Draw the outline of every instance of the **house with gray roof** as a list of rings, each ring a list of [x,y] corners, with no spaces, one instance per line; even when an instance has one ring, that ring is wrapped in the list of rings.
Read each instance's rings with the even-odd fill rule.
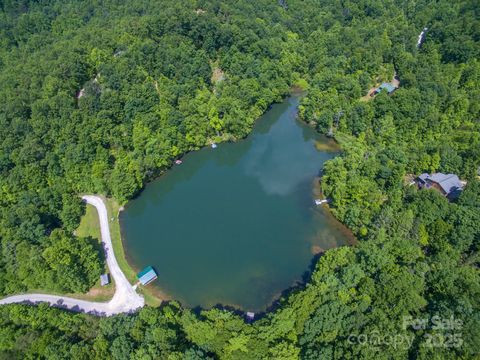
[[[425,189],[433,188],[437,190],[447,197],[451,199],[458,197],[458,196],[463,189],[464,185],[460,180],[458,176],[454,174],[433,173],[433,174],[424,173],[418,176],[417,181],[419,188],[427,188]]]

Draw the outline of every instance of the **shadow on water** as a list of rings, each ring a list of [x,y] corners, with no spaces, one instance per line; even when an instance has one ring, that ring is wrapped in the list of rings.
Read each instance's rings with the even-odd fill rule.
[[[172,192],[177,187],[193,178],[199,169],[203,168],[210,160],[208,152],[213,150],[209,148],[203,148],[197,151],[189,153],[183,157],[184,163],[188,162],[188,166],[180,165],[175,165],[167,171],[148,184],[125,205],[125,210],[121,213],[119,218],[121,227],[124,225],[124,214],[131,209],[133,202],[141,198],[148,201],[139,201],[135,202],[135,213],[143,213],[149,205],[157,203],[166,195]],[[145,195],[147,187],[155,186],[156,183],[162,181],[162,186],[157,188],[155,192],[148,192],[148,197]],[[164,180],[168,178],[168,182]]]
[[[217,165],[222,166],[232,166],[236,164],[250,149],[252,145],[252,136],[237,143],[226,143],[218,145],[218,148],[214,150],[213,160]]]
[[[277,294],[267,307],[262,311],[256,312],[253,319],[249,319],[247,316],[247,311],[231,305],[226,305],[218,303],[210,308],[206,308],[199,306],[192,308],[192,312],[198,316],[202,316],[201,313],[212,309],[216,309],[231,312],[238,316],[242,317],[246,322],[251,323],[261,320],[270,313],[274,312],[284,305],[288,298],[299,292],[303,291],[308,283],[310,282],[318,262],[325,253],[320,253],[313,256],[307,271],[304,272],[300,280],[295,281],[291,286]]]
[[[238,142],[227,142],[217,145],[226,151],[218,151],[207,146],[197,150],[186,153],[182,157],[183,162],[189,162],[188,169],[181,171],[181,166],[175,165],[158,173],[152,175],[153,179],[145,184],[132,198],[129,203],[139,198],[142,194],[146,187],[169,176],[174,177],[175,181],[163,186],[163,191],[159,192],[159,198],[163,193],[167,193],[174,189],[177,182],[185,182],[192,178],[198,170],[202,168],[209,159],[210,152],[215,152],[213,159],[217,164],[226,165],[234,165],[247,153],[252,145],[254,137],[258,134],[267,134],[280,116],[292,116],[288,113],[284,114],[287,109],[292,106],[298,106],[299,100],[299,94],[295,96],[287,98],[284,102],[271,105],[264,114],[256,121],[251,134],[245,138]],[[227,151],[233,146],[237,147],[236,151]],[[127,202],[125,208],[129,207]],[[242,152],[237,150],[242,148]],[[152,200],[157,200],[155,196]]]
[[[298,105],[299,101],[299,97],[295,96],[296,97],[290,97],[281,103],[273,104],[264,115],[261,116],[256,122],[253,129],[254,133],[261,134],[265,134],[269,133],[272,127],[277,121],[279,117],[286,116],[292,116],[292,113],[297,113],[295,109]],[[291,107],[295,108],[292,111]]]
[[[243,318],[248,323],[252,323],[260,320],[284,306],[290,297],[304,290],[308,284],[312,282],[312,277],[321,258],[325,254],[324,250],[320,253],[313,255],[307,270],[302,274],[301,279],[294,282],[293,284],[276,295],[270,303],[265,309],[266,310],[256,312],[253,319],[248,319],[247,314],[248,310],[235,306],[218,303],[213,306],[209,307],[196,306],[190,309],[197,316],[202,317],[202,312],[214,309],[231,312],[232,313]],[[169,302],[165,302],[161,304],[166,304]],[[350,244],[351,246],[355,246],[354,244]]]
[[[267,316],[267,315],[276,311],[286,304],[289,298],[302,291],[306,288],[307,284],[311,282],[314,273],[318,263],[325,252],[323,252],[316,254],[312,257],[308,270],[304,272],[300,280],[296,281],[296,282],[286,289],[280,292],[265,310],[257,313],[256,312],[254,321],[260,320]],[[246,320],[246,311],[228,306],[217,305],[221,309],[231,310],[231,312],[233,308],[234,313],[245,318]]]
[[[304,288],[323,250],[345,243],[342,233],[324,208],[315,206],[313,201],[317,195],[312,188],[312,182],[325,161],[335,156],[335,152],[327,152],[315,147],[319,137],[313,129],[295,119],[299,97],[293,97],[280,104],[273,105],[267,114],[257,121],[254,132],[240,142],[219,144],[217,149],[205,148],[182,157],[184,164],[175,166],[148,186],[143,195],[127,205],[126,211],[121,214],[122,239],[129,239],[124,244],[130,264],[158,265],[160,281],[155,285],[197,313],[210,308],[227,309],[241,315],[248,310],[258,311],[257,315],[274,310],[285,301],[286,296]]]

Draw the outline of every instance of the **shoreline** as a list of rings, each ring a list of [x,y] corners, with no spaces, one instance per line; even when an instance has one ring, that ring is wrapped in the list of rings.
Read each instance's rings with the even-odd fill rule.
[[[123,240],[120,221],[120,214],[126,205],[121,205],[114,199],[101,196],[106,205],[108,214],[110,220],[113,216],[113,221],[110,221],[110,225],[112,236],[112,244],[114,253],[118,260],[119,266],[129,280],[133,283],[139,282],[136,276],[138,272],[129,262]],[[140,294],[144,296],[146,304],[153,307],[158,307],[165,301],[170,301],[171,299],[168,295],[157,291],[152,291],[152,287],[150,287],[141,285],[136,288]]]
[[[319,257],[329,249],[320,249],[323,251],[312,253],[310,265],[306,267],[304,273],[295,280],[286,288],[273,295],[268,304],[265,305],[264,310],[258,310],[264,313],[270,311],[271,308],[275,308],[277,304],[287,298],[289,294],[305,287],[308,283],[306,277],[310,277],[317,263]],[[157,306],[163,302],[176,301],[182,308],[189,308],[207,310],[217,307],[227,308],[242,312],[249,311],[238,305],[217,303],[211,306],[204,306],[198,305],[191,307],[180,300],[169,294],[159,284],[152,284],[148,287],[139,287],[143,292],[149,295],[154,299],[153,303]],[[128,248],[126,240],[123,235],[122,227],[122,223],[120,218],[122,210],[128,209],[129,203],[141,195],[146,186],[153,182],[158,181],[167,171],[172,169],[173,165],[161,172],[161,174],[145,184],[141,191],[137,195],[121,206],[117,206],[117,216],[115,220],[119,231],[121,249],[119,249],[119,254],[124,260],[129,272],[136,273],[138,268],[132,264],[127,252]],[[354,246],[358,241],[352,232],[334,216],[328,207],[322,207],[322,211],[326,219],[330,223],[342,233],[345,238],[345,242],[333,248],[338,248],[344,246]],[[328,138],[324,135],[316,132],[318,136],[314,145],[318,150],[336,153],[341,153],[341,143],[332,138]],[[313,178],[312,191],[320,188],[320,177]],[[285,98],[302,96],[304,92],[291,93]],[[300,120],[297,115],[297,120],[304,126],[309,126],[307,122]],[[318,147],[325,142],[325,148]],[[148,306],[152,304],[152,301],[147,301]],[[270,105],[267,110],[271,108]]]
[[[168,168],[164,169],[153,179],[147,182],[138,193],[127,202],[120,204],[116,199],[102,195],[95,195],[105,203],[107,214],[107,219],[111,235],[112,250],[118,262],[118,266],[128,281],[132,284],[138,283],[137,275],[138,269],[132,265],[127,252],[127,247],[122,232],[122,227],[120,219],[121,214],[132,200],[141,194],[144,189],[150,182],[158,180],[164,173],[172,168],[173,164]],[[170,295],[159,286],[152,284],[148,286],[138,285],[137,292],[144,297],[146,306],[158,307],[167,302],[177,302],[181,308],[192,309],[209,310],[215,308],[229,309],[238,313],[245,313],[250,309],[243,309],[240,305],[218,303],[214,305],[203,307],[199,305],[192,307],[185,305],[179,300]],[[319,258],[329,249],[321,249],[321,251],[313,253],[310,264],[302,275],[286,288],[274,294],[262,310],[257,310],[259,314],[265,314],[275,309],[293,293],[306,287]],[[354,246],[358,242],[351,230],[339,221],[328,208],[321,208],[326,218],[346,236],[345,244],[333,247]],[[341,143],[335,139],[329,139],[329,143],[325,144],[328,149],[319,149],[318,144],[325,136],[317,132],[318,138],[315,142],[315,147],[319,150],[341,153]],[[73,299],[82,300],[91,299],[89,293],[96,287],[92,287],[87,293],[79,294],[57,294],[61,296],[68,296]],[[303,95],[304,91],[292,91],[282,99],[285,100],[292,97],[298,97]],[[315,177],[311,192],[321,191],[319,177]],[[297,117],[297,120],[308,126],[308,124]],[[42,294],[48,293],[40,289],[37,293]],[[250,136],[251,131],[246,137],[234,140],[238,141]],[[193,150],[181,155],[183,156],[197,150]],[[264,112],[268,111],[274,103],[272,103]],[[202,149],[209,145],[205,145]],[[32,293],[32,290],[27,293]]]
[[[107,197],[103,195],[99,195],[105,202],[110,219],[114,214],[114,220],[111,224],[113,249],[119,261],[119,265],[129,280],[136,281],[136,275],[139,270],[134,266],[131,263],[126,252],[127,247],[122,233],[122,226],[120,220],[120,214],[127,208],[129,203],[141,195],[147,185],[160,179],[165,173],[173,168],[174,161],[170,166],[160,171],[151,178],[147,180],[140,190],[130,199],[126,203],[119,204],[116,199]],[[145,296],[145,301],[147,305],[156,307],[160,306],[163,302],[176,301],[183,307],[182,303],[157,286],[151,284],[149,288],[142,286],[138,287],[139,292]],[[299,87],[292,86],[287,94],[283,95],[280,102],[276,101],[268,105],[255,121],[250,132],[244,138],[236,138],[226,137],[218,143],[233,142],[240,141],[249,137],[258,121],[265,113],[269,111],[274,104],[279,103],[293,96],[296,97],[302,96],[307,92]],[[208,143],[201,148],[187,151],[179,156],[178,159],[181,159],[190,153],[209,147]],[[231,307],[231,305],[221,305],[224,307]],[[275,301],[273,299],[272,305]]]
[[[169,170],[173,169],[173,164],[162,171],[152,180],[148,181],[134,197],[121,205],[115,198],[109,198],[104,195],[97,195],[105,203],[111,235],[112,247],[115,256],[118,260],[118,266],[132,285],[138,282],[136,275],[138,271],[137,267],[132,264],[127,251],[128,249],[123,234],[120,218],[121,214],[132,200],[139,196],[149,183],[158,179]],[[191,307],[165,292],[161,287],[150,283],[150,286],[138,285],[137,292],[144,297],[146,306],[158,307],[165,303],[172,302],[177,302],[181,308],[192,309],[209,310],[215,308],[229,309],[238,313],[244,313],[250,310],[236,304],[226,304],[220,303],[210,306],[203,307],[199,305]],[[312,253],[310,264],[299,278],[295,280],[286,288],[275,293],[264,307],[257,310],[259,314],[265,314],[278,308],[292,294],[306,287],[319,259],[328,249],[322,249],[318,252]],[[327,219],[344,234],[346,239],[345,244],[333,247],[352,246],[358,241],[350,230],[336,218],[328,208],[322,207],[322,211]],[[341,153],[341,143],[335,139],[327,139],[329,143],[325,144],[325,150],[317,145],[325,140],[325,136],[317,133],[318,137],[315,141],[315,146],[318,150]],[[312,191],[321,190],[320,177],[315,177],[312,186]],[[88,298],[88,293],[83,294],[58,294],[62,296],[72,295],[80,300]],[[292,92],[283,98],[284,102],[288,98],[302,96],[304,92]],[[248,135],[234,141],[239,141],[248,137],[254,129],[255,123]],[[308,123],[299,119],[297,114],[295,119],[308,127]],[[266,108],[265,113],[270,109],[274,103]],[[192,150],[182,155],[183,156],[196,150]],[[225,139],[226,143],[233,140]],[[202,149],[209,145],[205,145]]]
[[[112,250],[118,262],[118,266],[131,284],[135,284],[139,281],[136,276],[138,269],[132,265],[127,252],[127,247],[123,236],[122,227],[120,219],[121,213],[128,207],[128,203],[133,200],[142,193],[145,187],[152,181],[158,180],[164,174],[173,167],[173,163],[152,180],[147,182],[135,196],[127,202],[120,204],[116,199],[107,197],[104,195],[96,195],[104,202],[107,213],[107,219],[111,234]],[[215,308],[219,308],[228,309],[240,314],[244,314],[251,309],[245,309],[238,305],[218,303],[214,305],[204,307],[200,305],[192,307],[186,305],[163,290],[161,286],[152,284],[149,286],[138,285],[137,289],[138,293],[144,297],[146,305],[153,307],[158,307],[165,303],[172,302],[179,304],[180,307],[187,309],[209,310]],[[264,307],[257,310],[259,317],[277,309],[283,302],[287,301],[290,295],[306,287],[320,257],[324,254],[327,249],[317,253],[312,253],[310,264],[299,278],[295,280],[287,287],[275,293]],[[353,246],[357,241],[352,232],[336,219],[329,209],[323,208],[322,210],[329,221],[334,223],[335,227],[340,228],[345,235],[347,240],[345,244],[334,247],[337,248],[343,246]],[[334,139],[331,139],[329,144],[325,144],[331,151],[336,152],[341,152],[341,143]],[[79,300],[86,300],[89,296],[88,294],[93,288],[84,294],[57,294],[60,296],[70,296]],[[293,96],[297,97],[302,95],[302,92],[292,92],[284,98],[284,100]],[[318,149],[317,143],[325,136],[317,133],[319,139],[316,140],[315,145]],[[315,177],[314,179],[316,186],[320,187],[319,178]],[[297,120],[308,126],[307,122],[300,120],[297,115]],[[265,112],[269,110],[273,104],[271,104]],[[40,290],[40,294],[47,292]],[[250,137],[251,132],[245,137]],[[312,186],[312,190],[315,190],[315,186]],[[353,237],[354,241],[350,241]]]

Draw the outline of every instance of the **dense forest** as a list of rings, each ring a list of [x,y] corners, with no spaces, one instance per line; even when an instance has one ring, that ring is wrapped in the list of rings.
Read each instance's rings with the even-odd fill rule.
[[[284,98],[295,85],[308,90],[298,111],[301,119],[336,138],[344,152],[324,165],[321,184],[324,194],[332,200],[331,212],[356,233],[360,245],[330,250],[320,257],[307,284],[280,299],[273,310],[251,324],[234,312],[219,308],[194,312],[173,301],[159,308],[146,307],[136,314],[102,318],[39,306],[8,305],[0,307],[0,359],[26,358],[81,359],[334,359],[477,358],[480,354],[480,182],[480,8],[476,0],[399,1],[359,0],[216,1],[86,0],[0,0],[0,296],[32,290],[83,293],[94,284],[104,264],[92,240],[72,235],[84,211],[79,193],[100,193],[124,202],[139,193],[146,182],[164,172],[180,155],[214,142],[233,141],[247,136],[255,121],[271,104]],[[407,175],[438,171],[457,174],[468,184],[458,199],[450,202],[435,190],[421,190],[408,185]],[[397,75],[401,85],[392,95],[382,92],[374,97],[365,97],[370,88]],[[423,28],[427,29],[420,45],[416,42]],[[424,326],[411,325],[415,318]]]

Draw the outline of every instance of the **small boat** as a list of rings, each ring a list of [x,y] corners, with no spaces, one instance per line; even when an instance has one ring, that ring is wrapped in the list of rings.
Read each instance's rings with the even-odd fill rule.
[[[178,165],[182,164],[182,160],[177,159],[176,161],[175,159],[175,164]]]
[[[317,205],[319,205],[330,202],[327,200],[329,199],[315,199],[315,204]]]
[[[217,148],[217,144],[216,143],[212,143],[211,146],[211,148],[215,148],[213,149]]]

